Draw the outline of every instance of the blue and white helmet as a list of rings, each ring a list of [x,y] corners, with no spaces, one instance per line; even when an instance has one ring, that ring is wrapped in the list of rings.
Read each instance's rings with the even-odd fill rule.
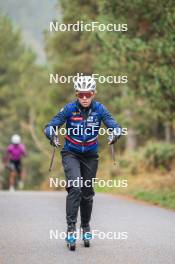
[[[94,91],[96,90],[96,83],[94,79],[93,80],[92,76],[81,76],[77,78],[74,82],[74,89],[79,92]]]

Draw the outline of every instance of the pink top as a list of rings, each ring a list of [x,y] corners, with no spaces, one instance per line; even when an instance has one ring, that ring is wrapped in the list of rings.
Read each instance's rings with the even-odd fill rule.
[[[8,155],[10,159],[15,161],[20,159],[22,157],[20,156],[26,155],[26,150],[24,145],[23,144],[19,144],[15,145],[16,144],[10,144],[7,148],[7,155]]]

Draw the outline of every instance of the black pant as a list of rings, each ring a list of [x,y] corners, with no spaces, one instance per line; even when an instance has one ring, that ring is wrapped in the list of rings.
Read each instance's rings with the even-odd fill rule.
[[[8,166],[9,170],[14,171],[16,171],[19,175],[21,172],[22,168],[22,164],[21,160],[10,160]]]
[[[64,169],[66,179],[67,183],[66,189],[68,193],[66,201],[66,218],[68,225],[77,223],[77,217],[79,208],[80,206],[81,222],[81,226],[86,227],[89,223],[91,216],[92,209],[93,203],[94,190],[92,184],[92,179],[96,177],[96,174],[98,166],[98,154],[94,152],[88,153],[79,154],[63,150],[61,151],[62,157],[62,161]],[[85,182],[86,184],[88,186],[85,186]]]

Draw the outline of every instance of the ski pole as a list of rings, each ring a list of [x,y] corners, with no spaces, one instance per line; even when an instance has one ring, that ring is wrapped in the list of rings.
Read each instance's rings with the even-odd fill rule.
[[[51,160],[50,163],[49,172],[51,172],[52,167],[55,154],[55,151],[56,147],[54,147],[52,154]]]
[[[114,163],[114,165],[116,165],[115,154],[114,144],[111,144],[110,147],[111,147],[111,151],[112,159]]]

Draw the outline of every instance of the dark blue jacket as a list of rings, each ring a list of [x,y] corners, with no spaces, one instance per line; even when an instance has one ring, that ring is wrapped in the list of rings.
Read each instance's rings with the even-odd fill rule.
[[[49,140],[54,134],[54,129],[56,132],[56,127],[59,128],[66,122],[67,136],[66,134],[65,139],[64,149],[70,151],[83,153],[84,152],[92,151],[96,152],[98,149],[98,134],[101,124],[101,120],[105,125],[106,127],[112,130],[116,129],[118,131],[117,133],[121,134],[121,128],[111,115],[104,105],[98,102],[93,100],[90,107],[88,109],[82,108],[77,100],[67,104],[59,111],[45,127],[45,134]]]

